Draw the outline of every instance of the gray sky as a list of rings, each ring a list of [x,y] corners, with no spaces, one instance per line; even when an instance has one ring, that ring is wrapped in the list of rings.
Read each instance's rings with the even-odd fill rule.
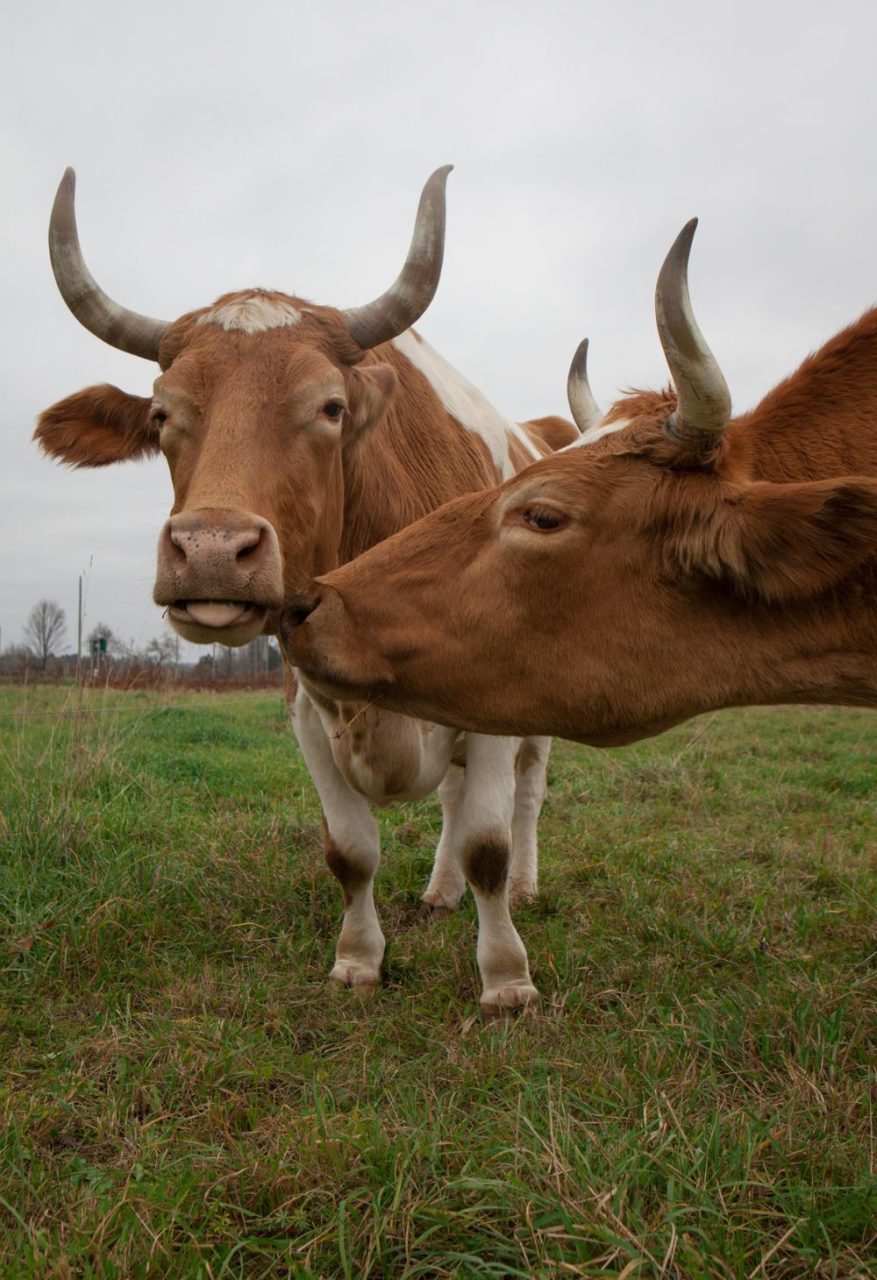
[[[4,466],[0,470],[0,622],[3,646],[18,642],[30,607],[43,596],[62,603],[74,638],[77,576],[89,568],[86,628],[101,620],[140,644],[163,629],[151,596],[156,538],[171,498],[163,461],[72,473],[40,457],[29,439],[37,412],[84,385],[108,381],[141,395],[152,385],[153,365],[111,350],[78,326],[57,295],[47,259],[46,226],[55,189],[66,164],[76,166],[79,228],[86,259],[101,285],[124,305],[168,320],[233,288],[260,284],[341,306],[362,304],[386,288],[402,263],[421,185],[433,168],[450,161],[448,236],[443,282],[420,330],[504,412],[517,419],[565,410],[565,370],[579,338],[589,335],[592,387],[605,406],[620,387],[660,384],[667,379],[654,329],[652,298],[657,269],[674,236],[689,216],[701,216],[691,271],[694,306],[741,410],[753,403],[808,352],[874,302],[877,282],[876,7],[871,3],[540,1],[301,3],[152,1],[149,5],[50,2],[5,10],[0,144],[6,192],[1,211]]]

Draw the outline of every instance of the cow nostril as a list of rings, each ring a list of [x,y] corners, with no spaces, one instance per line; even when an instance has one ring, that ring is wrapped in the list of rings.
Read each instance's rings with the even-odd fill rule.
[[[321,595],[317,592],[300,595],[292,599],[284,608],[283,620],[291,629],[295,629],[303,624],[317,608],[321,600]]]
[[[171,527],[167,526],[165,533],[165,541],[168,548],[171,559],[180,563],[185,564],[187,560],[186,540]]]
[[[247,541],[243,545],[239,547],[236,553],[236,559],[239,561],[252,557],[258,550],[262,542],[262,530],[254,530],[248,537]]]

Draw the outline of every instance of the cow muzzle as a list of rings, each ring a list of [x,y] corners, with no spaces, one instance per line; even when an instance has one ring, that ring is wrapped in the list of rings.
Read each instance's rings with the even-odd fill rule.
[[[313,589],[289,600],[281,613],[279,628],[286,656],[308,678],[308,682],[326,696],[339,699],[368,698],[394,681],[393,672],[374,647],[360,636],[340,594],[326,583],[314,583]]]
[[[154,601],[167,609],[168,620],[182,637],[194,643],[240,646],[262,633],[269,613],[283,604],[282,562],[277,534],[267,520],[245,511],[204,508],[171,516],[160,533]]]

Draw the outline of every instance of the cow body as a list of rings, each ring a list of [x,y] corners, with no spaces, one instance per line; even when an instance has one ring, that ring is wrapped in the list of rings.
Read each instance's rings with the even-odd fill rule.
[[[680,265],[679,239],[659,280],[657,316],[677,392],[631,394],[566,450],[529,468],[492,491],[457,500],[323,579],[307,608],[288,615],[283,630],[296,660],[321,687],[368,695],[377,704],[490,733],[548,733],[609,747],[657,733],[699,712],[735,705],[795,702],[877,706],[877,310],[871,311],[816,353],[749,413],[732,421],[725,385],[690,313],[685,270],[692,226]],[[454,564],[453,589],[443,586],[446,566]]]
[[[520,427],[505,420],[404,322],[412,319],[409,296],[444,225],[434,218],[408,256],[408,284],[367,307],[344,313],[266,289],[235,292],[168,325],[135,316],[128,348],[157,359],[162,371],[148,400],[100,386],[70,397],[42,414],[35,435],[47,453],[76,465],[96,465],[162,451],[169,465],[176,500],[160,536],[154,597],[179,633],[194,643],[244,644],[256,635],[275,632],[283,602],[307,590],[311,580],[459,494],[492,484],[578,434],[572,425],[549,419]],[[469,881],[479,907],[479,960],[486,1008],[517,1006],[534,997],[525,951],[508,915],[508,882],[520,895],[535,891],[536,822],[544,793],[547,740],[483,739],[347,700],[327,699],[290,673],[287,688],[294,727],[323,806],[328,864],[342,886],[345,910],[332,978],[365,989],[377,983],[384,947],[371,892],[379,858],[378,828],[370,808],[440,792],[444,825],[425,901],[430,908],[454,907]],[[102,311],[94,331],[115,342],[117,312],[98,298]],[[74,311],[90,280],[79,263],[76,284],[64,294]],[[78,243],[52,255],[56,261],[78,254]],[[69,211],[53,218],[53,226],[72,222],[72,190]]]

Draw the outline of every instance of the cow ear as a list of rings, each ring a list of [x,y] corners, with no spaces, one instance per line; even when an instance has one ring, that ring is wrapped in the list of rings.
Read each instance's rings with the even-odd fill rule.
[[[798,484],[754,483],[743,488],[723,504],[708,536],[696,537],[698,567],[715,577],[730,577],[744,594],[775,602],[808,598],[840,583],[867,558],[877,556],[877,480],[847,478]]]
[[[70,465],[78,467],[94,467],[155,454],[158,450],[158,429],[150,420],[151,399],[129,395],[114,386],[104,385],[85,389],[55,404],[40,415],[33,437],[45,453]]]
[[[398,383],[395,371],[386,363],[351,368],[348,389],[349,411],[347,417],[347,430],[358,434],[375,423],[386,409],[395,394]]]

